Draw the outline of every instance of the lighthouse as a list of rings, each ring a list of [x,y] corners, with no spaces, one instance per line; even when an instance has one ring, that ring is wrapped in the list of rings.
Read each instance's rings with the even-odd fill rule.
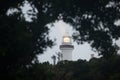
[[[73,44],[72,46],[71,38],[68,33],[65,33],[62,39],[62,45],[61,43],[60,48],[62,55],[62,60],[67,60],[71,61],[72,59],[72,52],[74,48]]]

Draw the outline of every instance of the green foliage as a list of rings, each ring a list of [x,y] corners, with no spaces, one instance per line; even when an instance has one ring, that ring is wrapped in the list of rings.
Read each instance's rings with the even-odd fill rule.
[[[49,63],[45,63],[39,64],[41,63],[37,64],[39,63],[32,65],[34,66],[30,68],[33,70],[30,71],[32,74],[33,75],[29,77],[35,77],[32,79],[38,79],[42,80],[40,79],[49,80],[57,80],[55,79],[60,80],[118,80],[120,79],[119,75],[120,75],[119,71],[120,73],[120,56],[118,55],[115,56],[112,56],[114,57],[108,59],[104,58],[93,58],[89,61],[82,60],[74,61],[60,61],[58,64],[54,65],[50,65]]]
[[[48,46],[51,47],[53,43],[52,42],[47,35],[48,35],[49,28],[45,25],[48,24],[50,22],[49,15],[48,16],[46,15],[38,16],[39,14],[37,15],[36,13],[37,19],[34,19],[30,22],[26,21],[23,13],[20,7],[21,6],[24,4],[24,0],[13,0],[15,1],[9,0],[1,0],[0,3],[0,37],[1,35],[0,44],[0,78],[3,79],[11,79],[16,80],[17,75],[19,72],[19,71],[23,69],[23,73],[24,71],[26,72],[26,66],[32,64],[32,62],[38,61],[37,60],[37,55],[43,53]],[[15,9],[18,11],[12,12],[11,14],[7,14],[9,13],[8,11],[12,9],[15,10]],[[28,74],[24,74],[26,75]]]
[[[119,80],[120,78],[119,79],[120,65],[119,67],[120,63],[120,56],[118,55],[114,56],[113,57],[108,59],[104,58],[92,58],[90,61],[80,60],[72,62],[73,61],[66,61],[60,62],[55,66],[54,71],[56,71],[56,76],[60,76],[55,79],[56,80],[56,79],[63,80],[81,80],[79,79],[84,80]],[[69,77],[67,76],[68,74],[69,76]]]
[[[26,2],[23,0],[1,0],[0,3],[0,38],[1,36],[0,43],[0,79],[2,80],[6,80],[10,79],[15,80],[36,80],[34,79],[41,80],[86,80],[120,80],[120,56],[116,55],[119,49],[117,45],[113,43],[113,39],[118,40],[120,36],[120,26],[114,23],[120,19],[120,5],[119,7],[120,1],[118,0],[83,0],[27,0],[33,9],[33,11],[37,10],[36,17],[37,18],[32,18],[31,22],[26,21],[23,13],[20,7],[21,6]],[[57,65],[53,66],[48,63],[42,63],[44,64],[37,63],[37,59],[36,57],[39,53],[43,53],[48,45],[50,48],[52,45],[52,41],[47,37],[49,29],[46,25],[53,22],[58,19],[62,19],[66,22],[74,26],[74,28],[79,32],[74,34],[75,39],[78,43],[82,43],[86,41],[90,43],[92,47],[96,49],[100,55],[103,55],[103,57],[99,59],[94,58],[89,61],[79,60],[75,62],[70,61],[66,61],[60,62]],[[10,15],[7,14],[10,9],[16,9],[18,10]]]

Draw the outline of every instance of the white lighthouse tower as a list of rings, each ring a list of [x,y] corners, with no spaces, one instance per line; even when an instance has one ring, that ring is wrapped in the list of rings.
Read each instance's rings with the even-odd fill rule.
[[[60,49],[62,53],[62,60],[67,60],[71,61],[72,59],[72,52],[74,48],[74,47],[71,42],[71,38],[68,33],[65,33],[64,37],[63,35],[63,40],[61,46],[60,44]]]

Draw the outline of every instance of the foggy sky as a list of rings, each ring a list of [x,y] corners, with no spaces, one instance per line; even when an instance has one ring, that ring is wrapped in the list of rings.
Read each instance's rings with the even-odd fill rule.
[[[38,58],[40,62],[44,62],[49,61],[50,63],[54,63],[53,62],[51,58],[52,55],[56,55],[56,52],[60,52],[59,46],[62,44],[62,38],[66,31],[67,32],[68,32],[71,37],[72,35],[72,34],[74,31],[70,25],[65,23],[62,21],[56,21],[54,25],[54,27],[50,27],[50,26],[49,24],[50,30],[49,36],[51,40],[52,38],[52,40],[56,39],[55,43],[57,44],[51,48],[47,48],[47,50],[43,53],[45,54],[40,54],[38,57]],[[89,60],[91,58],[91,54],[94,54],[97,58],[98,56],[96,55],[99,55],[91,50],[92,49],[89,44],[86,43],[81,45],[82,44],[78,45],[75,41],[74,43],[72,38],[72,44],[74,45],[74,49],[72,54],[72,58],[74,61],[80,59],[84,59]]]

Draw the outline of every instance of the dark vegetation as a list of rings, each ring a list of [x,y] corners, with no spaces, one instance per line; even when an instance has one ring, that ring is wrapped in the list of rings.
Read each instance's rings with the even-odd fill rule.
[[[25,0],[27,1],[21,0],[0,0],[0,56],[0,80],[6,80],[10,79],[15,80],[120,80],[120,57],[118,54],[119,47],[118,46],[113,40],[115,41],[119,39],[120,35],[120,25],[115,24],[116,22],[120,20],[120,1],[118,0]],[[46,24],[52,23],[51,24],[56,20],[61,20],[61,19],[65,21],[67,23],[71,24],[73,27],[77,32],[73,34],[74,40],[81,44],[85,42],[87,42],[90,44],[94,51],[98,52],[99,55],[102,55],[102,57],[98,59],[93,57],[90,61],[80,60],[74,62],[70,61],[62,61],[60,62],[56,65],[52,65],[46,62],[47,63],[39,63],[37,57],[37,55],[43,53],[47,47],[51,47],[54,43],[48,38],[49,29]],[[31,18],[31,21],[26,21],[26,20],[23,13],[21,8],[20,8],[26,1],[31,5],[32,9],[28,11],[28,15],[31,16],[36,16]],[[13,13],[9,13],[9,11],[11,12]]]

